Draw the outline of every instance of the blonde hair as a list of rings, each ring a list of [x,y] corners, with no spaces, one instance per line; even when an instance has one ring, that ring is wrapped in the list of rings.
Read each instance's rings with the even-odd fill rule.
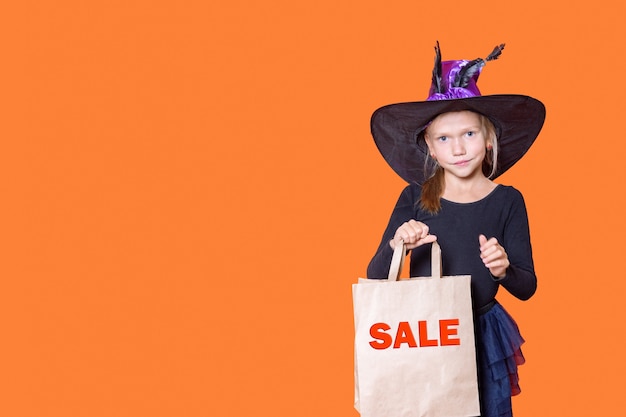
[[[428,151],[424,164],[424,172],[428,173],[427,179],[422,186],[422,190],[419,204],[422,209],[427,211],[432,214],[438,213],[441,208],[441,197],[445,189],[445,182],[444,169],[431,157]],[[482,166],[483,172],[487,178],[492,178],[495,174],[497,169],[498,151],[498,143],[495,126],[487,116],[474,112],[479,118],[480,123],[483,135],[485,136],[488,147]],[[417,140],[425,140],[428,135],[429,124],[419,136]]]

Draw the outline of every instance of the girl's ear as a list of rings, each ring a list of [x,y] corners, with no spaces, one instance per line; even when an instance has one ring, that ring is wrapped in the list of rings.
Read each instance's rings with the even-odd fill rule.
[[[424,135],[424,140],[427,146],[429,153],[430,154],[432,155],[433,153],[432,149],[431,142],[430,138],[428,136]]]
[[[488,138],[486,146],[488,150],[492,150],[494,146],[497,139],[495,132],[491,132],[490,136],[489,134],[489,140]]]
[[[429,141],[427,139],[426,142],[428,148],[428,152],[431,158],[436,161],[436,158],[435,153],[430,145]]]

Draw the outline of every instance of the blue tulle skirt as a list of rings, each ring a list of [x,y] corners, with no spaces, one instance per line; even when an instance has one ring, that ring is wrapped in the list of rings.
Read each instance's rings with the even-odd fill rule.
[[[485,313],[476,317],[476,338],[478,362],[478,377],[482,417],[505,417],[512,416],[511,397],[520,393],[519,381],[517,367],[525,362],[521,349],[524,341],[514,320],[497,301],[494,306]]]

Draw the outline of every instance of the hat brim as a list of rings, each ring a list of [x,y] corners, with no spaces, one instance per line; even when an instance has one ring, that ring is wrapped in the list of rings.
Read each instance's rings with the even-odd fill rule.
[[[425,180],[424,166],[428,153],[427,145],[419,140],[419,135],[430,121],[442,113],[467,110],[473,111],[487,116],[495,126],[499,144],[498,165],[493,179],[504,173],[523,157],[538,136],[545,119],[545,106],[539,101],[531,97],[522,95],[490,95],[459,99],[400,103],[384,106],[375,111],[371,119],[371,129],[376,145],[386,161],[398,175],[408,182],[422,184]]]

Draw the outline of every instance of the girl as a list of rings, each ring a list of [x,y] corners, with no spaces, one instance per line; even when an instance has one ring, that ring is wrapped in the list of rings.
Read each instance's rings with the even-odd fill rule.
[[[513,187],[495,184],[492,180],[503,173],[525,154],[541,130],[545,116],[545,106],[529,96],[511,95],[481,96],[476,84],[480,72],[486,62],[498,58],[505,45],[500,45],[485,59],[442,62],[438,43],[429,99],[422,102],[394,104],[377,110],[372,117],[372,131],[376,144],[386,160],[397,173],[409,183],[400,196],[378,249],[368,267],[368,278],[386,278],[395,246],[401,244],[411,251],[410,276],[430,276],[430,244],[437,239],[443,254],[443,275],[472,275],[472,295],[475,319],[478,371],[481,411],[483,417],[512,416],[511,396],[520,393],[516,367],[525,361],[520,348],[524,341],[515,322],[495,299],[500,285],[520,300],[530,299],[536,289],[536,284],[526,209],[522,195]]]

